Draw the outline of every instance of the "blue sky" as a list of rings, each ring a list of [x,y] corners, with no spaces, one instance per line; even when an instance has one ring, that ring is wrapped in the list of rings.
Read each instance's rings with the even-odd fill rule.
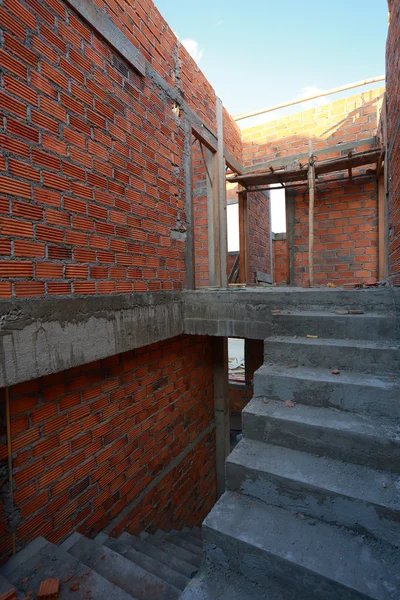
[[[191,0],[155,0],[156,5],[180,40],[193,40],[194,53],[201,57],[198,64],[231,114],[258,109],[296,98],[310,89],[323,90],[360,80],[384,74],[385,45],[388,22],[386,0],[287,0],[279,2],[275,0],[202,0],[198,3]],[[293,111],[302,109],[294,107]]]

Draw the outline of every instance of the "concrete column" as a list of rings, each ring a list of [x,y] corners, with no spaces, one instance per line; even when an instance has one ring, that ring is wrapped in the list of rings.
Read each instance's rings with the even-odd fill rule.
[[[288,247],[289,275],[289,286],[295,286],[295,198],[296,194],[295,189],[289,189],[285,191],[286,209],[286,231]]]
[[[214,398],[214,410],[216,426],[216,466],[217,488],[217,497],[219,498],[225,490],[225,460],[230,452],[229,400],[228,399],[228,342],[227,338],[221,337],[212,338],[213,358]]]

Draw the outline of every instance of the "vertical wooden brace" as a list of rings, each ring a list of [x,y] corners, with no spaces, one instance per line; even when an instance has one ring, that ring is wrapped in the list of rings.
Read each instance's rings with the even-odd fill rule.
[[[314,262],[313,258],[314,244],[314,206],[315,184],[315,170],[313,156],[313,144],[311,140],[309,140],[308,151],[309,158],[308,175],[309,199],[309,284],[312,288],[314,284]]]
[[[227,214],[226,191],[226,172],[224,154],[223,118],[223,109],[221,100],[217,98],[216,108],[217,130],[217,138],[218,136],[217,149],[218,204],[219,216],[219,257],[220,285],[223,289],[227,287]]]
[[[225,492],[225,462],[226,458],[230,452],[230,434],[229,411],[228,384],[228,342],[227,338],[221,337],[212,337],[213,361],[214,399],[214,411],[216,427],[216,466],[217,488],[217,497],[219,497]]]

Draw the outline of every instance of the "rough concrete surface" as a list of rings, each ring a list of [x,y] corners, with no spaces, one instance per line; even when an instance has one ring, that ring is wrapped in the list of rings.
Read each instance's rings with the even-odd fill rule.
[[[273,333],[273,310],[325,310],[333,313],[337,307],[360,308],[376,313],[393,310],[393,292],[387,289],[345,291],[341,290],[288,288],[250,288],[246,290],[203,290],[179,292],[142,293],[64,298],[46,298],[23,300],[0,300],[0,388],[66,369],[176,336],[183,333],[256,339],[264,339]],[[400,307],[400,291],[394,290],[396,301]]]
[[[228,568],[263,586],[271,585],[271,580],[281,581],[283,591],[288,599],[311,600],[352,600],[370,597],[381,600],[397,600],[400,583],[400,562],[398,550],[389,544],[375,541],[334,526],[301,517],[276,507],[272,507],[240,494],[226,492],[214,507],[203,524],[203,538],[207,558],[220,568]]]
[[[242,410],[243,434],[247,438],[315,454],[379,469],[391,469],[395,472],[400,472],[400,435],[398,426],[387,419],[354,414],[327,408],[319,408],[298,404],[293,407],[287,407],[283,401],[270,401],[266,404],[259,399],[254,399]]]
[[[227,489],[241,492],[259,499],[268,504],[283,508],[293,513],[300,513],[329,523],[343,525],[360,533],[367,533],[395,544],[400,541],[400,477],[388,471],[381,471],[310,454],[287,448],[275,446],[252,440],[242,439],[227,459]]]

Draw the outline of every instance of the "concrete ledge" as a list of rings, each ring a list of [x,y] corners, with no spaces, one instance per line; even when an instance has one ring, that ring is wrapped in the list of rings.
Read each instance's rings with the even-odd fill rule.
[[[18,301],[0,300],[0,387],[9,386],[13,384],[57,372],[176,336],[183,333],[182,303],[180,293],[140,293],[98,297],[54,298],[33,299]]]
[[[132,294],[15,300],[0,300],[0,388],[57,372],[177,336],[181,334],[264,339],[274,334],[276,317],[271,311],[278,309],[282,311],[322,310],[334,312],[336,307],[364,308],[366,312],[393,312],[393,303],[400,307],[400,288],[368,290],[312,289],[273,287],[269,288],[249,288],[242,290],[204,290],[177,292],[136,293]]]

